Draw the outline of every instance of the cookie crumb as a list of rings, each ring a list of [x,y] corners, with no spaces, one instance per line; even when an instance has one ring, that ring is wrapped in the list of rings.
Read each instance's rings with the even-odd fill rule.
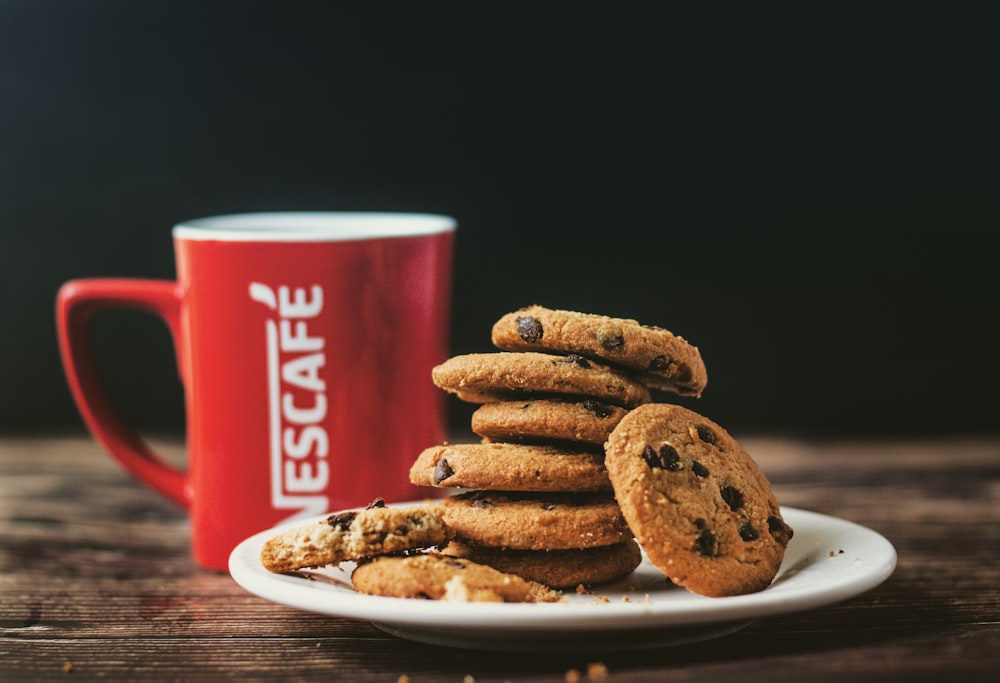
[[[409,676],[405,674],[401,674],[397,679],[397,683],[410,683],[410,678]]]
[[[570,669],[565,672],[564,680],[568,683],[579,683],[580,679],[580,672],[576,669]]]
[[[65,673],[69,673],[73,671],[74,667],[72,663],[70,662],[65,662],[62,667],[62,669]]]
[[[588,664],[587,671],[588,680],[601,680],[606,678],[608,674],[607,666],[600,662]]]
[[[465,675],[463,679],[463,683],[475,683],[475,678],[471,675]]]

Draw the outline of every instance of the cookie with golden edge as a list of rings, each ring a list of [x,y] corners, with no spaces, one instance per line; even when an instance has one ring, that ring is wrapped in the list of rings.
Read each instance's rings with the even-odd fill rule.
[[[613,431],[606,446],[606,463],[618,503],[629,526],[650,559],[672,581],[697,594],[716,597],[756,592],[769,586],[781,564],[792,530],[782,519],[779,505],[764,474],[743,447],[720,425],[679,405],[649,404],[630,412]]]
[[[560,491],[567,492],[612,491],[603,460],[603,453],[567,449],[544,445],[530,445],[506,443],[479,443],[475,444],[446,444],[425,449],[412,464],[409,476],[411,483],[422,486],[519,491]]]
[[[492,341],[497,348],[514,352],[537,351],[562,354],[577,354],[614,366],[627,368],[649,386],[687,396],[700,396],[707,383],[707,371],[698,348],[683,338],[663,328],[640,324],[637,320],[555,309],[534,305],[502,316],[492,327]]]
[[[479,403],[553,396],[588,398],[623,407],[632,407],[650,401],[650,395],[646,386],[622,372],[576,354],[560,355],[532,352],[497,352],[465,354],[453,357],[432,369],[432,380],[436,386],[466,401]]]
[[[541,399],[533,400],[488,403],[481,406],[471,415],[471,427],[474,433],[492,441],[543,442],[576,443],[603,446],[612,430],[627,412],[625,408],[606,404],[593,399],[587,399],[579,402]]]
[[[452,540],[440,552],[465,558],[484,565],[559,589],[596,586],[620,580],[632,573],[641,562],[641,553],[638,545],[632,540],[611,545],[580,549],[548,550],[517,550],[479,546]]]
[[[475,545],[526,550],[551,550],[595,547],[625,542],[633,537],[618,505],[610,494],[550,493],[526,493],[491,491],[475,491],[443,499],[440,506],[442,517],[457,539]]]

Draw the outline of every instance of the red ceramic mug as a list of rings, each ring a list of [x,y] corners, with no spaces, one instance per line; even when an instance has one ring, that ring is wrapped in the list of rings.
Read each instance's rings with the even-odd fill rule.
[[[444,439],[444,397],[430,382],[431,368],[447,356],[452,248],[456,221],[448,217],[424,214],[293,212],[232,215],[192,220],[173,227],[178,280],[85,279],[66,282],[56,298],[59,343],[69,385],[87,426],[103,445],[132,475],[190,511],[193,558],[205,568],[225,570],[231,550],[246,537],[283,521],[366,504],[377,496],[392,501],[424,495],[408,482],[408,470],[419,451]],[[185,394],[187,425],[187,468],[177,469],[164,462],[115,410],[97,369],[90,335],[93,314],[109,308],[133,308],[160,315],[172,333]]]

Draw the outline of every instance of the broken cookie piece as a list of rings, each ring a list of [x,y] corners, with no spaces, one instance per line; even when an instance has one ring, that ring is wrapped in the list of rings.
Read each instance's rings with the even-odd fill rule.
[[[364,509],[342,511],[331,515],[324,520],[285,531],[268,540],[263,546],[260,559],[265,568],[273,572],[287,572],[302,568],[317,567],[389,553],[428,548],[445,543],[452,536],[443,522],[438,508],[430,505],[387,507],[380,498]]]
[[[355,589],[362,594],[407,598],[469,602],[553,602],[559,599],[559,593],[541,584],[464,559],[433,552],[406,556],[381,556],[359,564],[351,576]]]

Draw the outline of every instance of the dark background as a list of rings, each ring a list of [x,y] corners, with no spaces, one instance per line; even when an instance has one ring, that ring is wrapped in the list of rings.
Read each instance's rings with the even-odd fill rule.
[[[451,3],[222,2],[1,0],[0,23],[0,431],[13,433],[81,429],[58,362],[52,313],[56,289],[67,278],[97,276],[174,277],[169,227],[191,217],[244,211],[306,209],[440,212],[457,217],[453,352],[490,351],[489,328],[500,314],[531,303],[635,318],[679,332],[700,347],[709,369],[709,389],[693,407],[734,431],[841,436],[996,432],[995,241],[1000,140],[1000,45],[995,5],[892,3],[780,3],[664,9],[669,3]],[[97,327],[98,344],[109,383],[128,417],[152,432],[183,429],[182,397],[167,332],[159,322],[138,314],[106,314]],[[466,407],[455,405],[455,424],[466,420]]]

